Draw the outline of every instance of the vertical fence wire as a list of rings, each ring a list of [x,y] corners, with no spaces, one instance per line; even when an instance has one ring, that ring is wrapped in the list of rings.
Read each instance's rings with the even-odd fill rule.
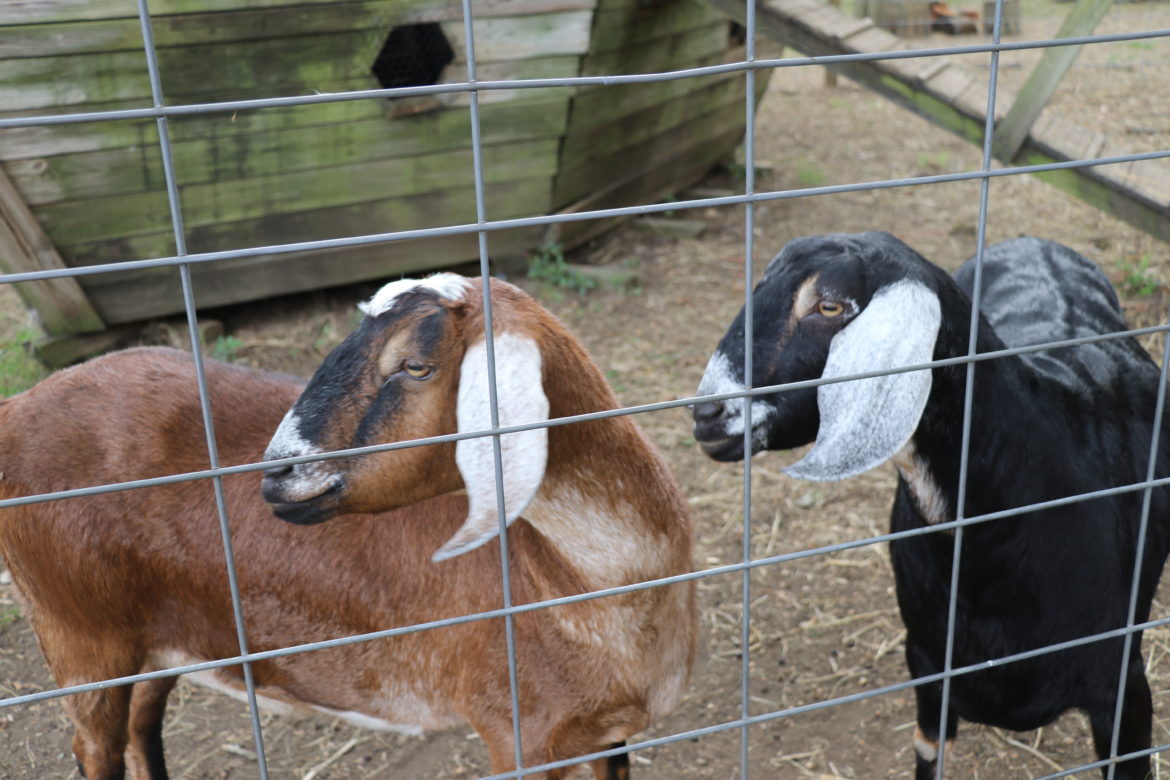
[[[1132,629],[1135,623],[1149,521],[1149,516],[1152,497],[1152,488],[1148,486],[1142,491],[1142,499],[1127,614],[1126,629]],[[1152,483],[1155,477],[1161,451],[1160,442],[1167,384],[1167,370],[1170,365],[1170,338],[1164,338],[1162,361],[1152,426],[1145,482]],[[1118,755],[1121,724],[1124,708],[1131,652],[1134,634],[1128,630],[1124,637],[1110,745],[1110,758],[1115,760]],[[1113,780],[1117,766],[1116,762],[1108,764],[1107,780]]]
[[[477,244],[481,275],[490,416],[492,429],[499,429],[499,414],[496,376],[493,313],[489,282],[490,269],[487,234],[481,227],[486,221],[482,144],[478,97],[478,90],[469,89],[469,110],[471,130],[476,219],[481,228],[477,233]],[[509,611],[513,606],[510,574],[505,493],[504,489],[501,438],[498,433],[492,436],[493,462],[499,530],[501,581],[504,608]],[[523,753],[521,733],[519,692],[516,657],[514,615],[507,610],[504,618],[510,701],[514,742],[514,759],[517,769],[523,769]],[[468,80],[473,86],[477,80],[471,0],[462,0]]]
[[[214,469],[220,466],[209,392],[203,363],[190,266],[185,264],[179,266],[184,307],[189,333],[206,444],[210,466]],[[229,523],[221,476],[211,478],[221,539],[223,545],[237,644],[242,655],[249,653],[244,617]],[[156,120],[170,213],[177,255],[186,255],[186,237],[171,146],[168,120],[166,116],[158,116]],[[165,104],[149,8],[147,0],[138,0],[138,12],[146,59],[153,104],[157,109]],[[253,742],[257,755],[260,780],[268,780],[267,762],[251,663],[243,663],[242,667]]]
[[[695,574],[691,579],[737,571],[742,575],[740,718],[735,722],[693,731],[686,734],[717,733],[720,729],[740,729],[740,777],[749,777],[749,726],[896,690],[904,690],[916,684],[942,684],[937,777],[942,778],[945,771],[947,713],[952,679],[980,667],[954,667],[954,639],[963,532],[969,522],[984,520],[965,516],[967,461],[971,433],[983,251],[988,219],[989,187],[992,176],[992,146],[1004,0],[996,0],[992,39],[987,117],[984,128],[982,167],[978,175],[981,188],[977,229],[975,288],[972,296],[971,329],[966,364],[965,393],[957,518],[952,526],[955,533],[945,661],[942,673],[919,680],[753,717],[750,713],[751,569],[806,556],[806,552],[753,560],[751,542],[752,471],[751,471],[751,408],[756,389],[751,387],[753,370],[753,312],[752,281],[754,276],[756,0],[747,0],[744,70],[745,95],[744,169],[745,177],[744,195],[718,205],[744,204],[744,370],[749,391],[741,395],[745,413],[742,561],[737,565]],[[211,413],[211,402],[200,350],[196,309],[165,107],[147,0],[137,0],[179,265],[183,299],[195,359],[196,376],[211,468],[211,478],[223,543],[260,778],[267,778],[267,767]],[[469,96],[479,262],[483,279],[487,362],[497,506],[499,517],[503,608],[493,618],[502,618],[505,624],[516,770],[500,777],[527,776],[522,758],[514,616],[526,608],[512,604],[489,277],[490,275],[487,233],[492,226],[487,219],[471,0],[462,0],[469,79],[463,89]],[[1126,626],[1119,634],[1124,642],[1109,760],[1074,768],[1050,777],[1065,776],[1090,767],[1105,765],[1111,778],[1118,760],[1120,719],[1133,635],[1149,624],[1136,625],[1137,595],[1153,488],[1163,481],[1155,480],[1160,432],[1167,380],[1166,362],[1170,360],[1170,338],[1164,338],[1159,394],[1154,419],[1146,479],[1142,486],[1142,509]],[[903,537],[894,534],[807,551],[807,556]],[[0,276],[0,283],[34,277],[52,277],[53,273]],[[849,185],[840,191],[876,190],[887,183]],[[545,85],[572,87],[580,82],[573,79],[543,80]],[[671,742],[671,738],[660,738],[630,746],[631,750]],[[943,47],[931,54],[961,53],[966,47]],[[515,221],[535,224],[554,224],[554,218]],[[226,257],[245,257],[254,250],[220,253]],[[1027,507],[1002,513],[1006,517],[1034,511]],[[542,769],[574,762],[553,762],[529,771],[543,771]],[[357,639],[396,635],[395,631],[376,633]],[[610,209],[598,213],[598,217],[630,210]],[[307,242],[323,248],[332,242]],[[98,489],[77,491],[81,494],[102,492]],[[133,679],[151,679],[153,675],[136,675]],[[75,274],[106,271],[71,270]],[[1166,749],[1166,745],[1151,748],[1150,752]],[[32,696],[16,697],[17,700],[34,700]],[[1102,638],[1088,638],[1082,641],[1104,641]],[[1020,654],[1021,658],[1034,656],[1032,652]],[[1055,652],[1059,645],[1042,652]],[[459,621],[438,621],[442,625]],[[125,112],[105,112],[114,116]],[[911,183],[902,179],[894,184]],[[1112,36],[1117,41],[1127,36]],[[382,97],[382,92],[367,99]]]
[[[950,709],[955,635],[964,528],[959,526],[954,533],[943,672],[942,693],[940,699],[938,749],[936,777],[940,780],[945,777],[948,726],[951,719]],[[969,322],[968,357],[973,357],[977,352],[982,294],[982,276],[989,200],[990,178],[980,180],[980,195],[976,236],[975,270]],[[965,516],[975,382],[976,364],[972,362],[966,365],[956,513],[957,520]],[[991,170],[999,64],[999,51],[991,51],[981,165],[984,172]],[[999,44],[1004,0],[995,0],[992,41]]]
[[[741,667],[741,717],[745,723],[741,730],[740,780],[747,780],[750,774],[749,761],[750,727],[747,722],[751,712],[750,686],[751,682],[751,569],[746,567],[742,570]],[[754,203],[750,199],[744,203],[744,385],[750,388],[753,384],[753,363],[754,315],[753,292],[754,268]],[[744,398],[744,434],[743,441],[744,461],[743,488],[742,557],[745,564],[752,560],[752,399]],[[744,143],[745,197],[755,193],[755,69],[749,68],[745,74],[745,120]],[[756,0],[748,0],[746,7],[745,30],[745,60],[750,65],[755,63]]]

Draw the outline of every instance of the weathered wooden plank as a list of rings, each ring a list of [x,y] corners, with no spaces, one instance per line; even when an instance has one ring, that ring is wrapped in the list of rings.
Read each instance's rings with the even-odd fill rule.
[[[652,40],[710,24],[719,16],[701,3],[691,2],[671,2],[667,3],[650,3],[614,8],[602,6],[595,11],[592,52],[597,53],[636,47]]]
[[[395,25],[434,21],[459,24],[443,24],[453,45],[463,46],[462,8],[452,4],[437,9],[421,8],[417,0],[363,0],[288,7],[284,6],[244,10],[226,14],[222,12],[154,16],[151,29],[157,48],[271,39],[285,39],[296,36],[370,30],[378,31],[384,38]],[[477,9],[476,21],[477,57],[512,59],[523,57],[585,51],[593,12],[587,2],[574,2],[568,7],[535,15],[510,18],[479,14]],[[142,51],[143,43],[139,20],[131,17],[11,26],[4,8],[0,5],[0,59],[66,56],[118,51]]]
[[[184,186],[181,193],[181,205],[185,223],[191,227],[226,221],[277,215],[466,186],[472,183],[472,155],[469,149],[413,157],[361,162],[357,164]],[[166,230],[170,218],[165,193],[154,191],[82,201],[67,201],[37,208],[37,215],[49,236],[60,246]],[[543,141],[495,146],[483,150],[484,180],[494,182],[551,176],[555,170],[558,141]]]
[[[676,34],[656,39],[648,44],[631,48],[592,53],[585,58],[582,65],[582,75],[612,75],[659,72],[690,67],[692,63],[709,61],[725,52],[728,46],[727,23],[720,22],[703,26]],[[599,89],[603,87],[587,87],[582,90]]]
[[[468,186],[452,189],[289,214],[279,214],[230,222],[212,223],[187,230],[187,243],[190,252],[220,251],[249,247],[327,239],[380,232],[470,223],[475,221],[474,188]],[[159,232],[77,245],[62,245],[59,251],[70,266],[101,264],[136,259],[173,256],[176,250],[170,231]],[[485,195],[488,199],[488,216],[493,219],[544,214],[551,209],[551,178],[541,178],[485,184]],[[87,277],[82,285],[92,284]]]
[[[473,23],[476,63],[483,63],[554,55],[583,54],[589,50],[593,11],[587,10],[553,14],[545,14],[517,17],[475,19]],[[458,61],[466,62],[465,25],[461,20],[441,23],[443,31],[455,52]]]
[[[376,88],[380,87],[370,70],[384,39],[383,31],[367,31],[296,37],[295,44],[287,40],[265,40],[159,49],[159,64],[164,94],[171,105],[187,101],[199,102]],[[81,56],[8,60],[0,71],[0,105],[12,111],[39,109],[55,106],[140,99],[148,106],[150,92],[144,57],[141,52],[115,52]],[[480,79],[537,78],[577,75],[579,64],[578,54],[558,54],[518,60],[483,62],[478,68]],[[466,67],[454,63],[445,70],[442,82],[465,81]]]
[[[197,304],[201,307],[219,306],[267,296],[374,278],[460,262],[479,257],[475,233],[451,237],[403,242],[389,242],[370,247],[246,258],[191,266]],[[368,233],[376,231],[434,226],[448,221],[438,214],[457,216],[451,223],[474,221],[474,190],[465,189],[333,210],[333,225],[321,220],[322,235],[309,236],[295,215],[282,218],[263,226],[254,222],[214,226],[216,249],[258,245],[250,240],[258,236],[270,239],[259,244],[283,242]],[[183,311],[177,268],[157,268],[83,277],[84,286],[94,305],[110,323],[128,322]],[[490,186],[485,193],[491,200],[489,217],[504,218],[545,213],[548,203],[548,182],[531,180]],[[537,230],[494,231],[488,235],[489,252],[502,254],[536,246]],[[205,236],[193,235],[199,252],[211,248]],[[512,242],[521,235],[526,243],[518,247]]]
[[[687,187],[700,179],[714,165],[729,154],[743,140],[742,128],[733,128],[720,134],[701,136],[695,145],[678,147],[676,155],[663,159],[659,166],[640,175],[613,183],[603,189],[592,192],[561,211],[572,213],[655,201]],[[545,240],[560,241],[565,246],[575,246],[619,224],[624,219],[619,217],[558,224],[550,227]]]
[[[743,120],[744,78],[726,78],[697,91],[689,92],[665,102],[651,105],[639,111],[629,113],[607,124],[590,127],[566,137],[561,153],[559,170],[565,171],[587,164],[621,147],[636,144],[673,126],[685,123],[697,116],[704,115],[716,110],[739,111],[741,125]]]
[[[1031,126],[1054,92],[1079,53],[1082,46],[1062,46],[1046,49],[1019,92],[1014,103],[996,129],[993,141],[994,154],[998,159],[1010,161],[1020,148]],[[1085,36],[1091,33],[1112,5],[1112,0],[1077,0],[1054,37],[1059,39]]]
[[[599,155],[572,167],[562,166],[558,173],[554,190],[554,202],[560,208],[586,197],[589,193],[604,190],[613,183],[646,176],[655,176],[658,169],[680,153],[680,149],[689,149],[705,138],[736,130],[742,135],[743,111],[715,111],[692,117],[638,143],[622,146],[606,154]],[[724,154],[729,153],[732,147],[723,149]]]
[[[449,149],[470,148],[470,119],[466,110],[450,109],[392,120],[382,119],[289,129],[257,134],[233,134],[172,142],[171,150],[180,183],[184,186],[400,157],[414,157]],[[14,160],[3,165],[28,203],[37,206],[63,201],[127,194],[164,188],[165,182],[159,146],[153,143],[110,150]],[[565,131],[568,104],[564,102],[556,104],[505,104],[507,112],[484,111],[481,117],[481,139],[486,147],[512,142],[559,138]]]
[[[977,81],[956,64],[944,69],[924,83],[918,78],[903,78],[876,62],[840,64],[837,69],[868,88],[974,143],[982,144],[986,105],[979,100],[977,88],[970,82]],[[1040,178],[1164,240],[1170,240],[1170,205],[1141,190],[1121,186],[1088,167],[1037,174]],[[785,12],[792,4],[806,4],[809,0],[766,0],[756,8],[762,20],[761,28],[782,42],[812,56],[844,53],[839,42],[825,38]],[[1028,136],[1016,161],[1025,164],[1043,164],[1070,159],[1033,136]],[[706,0],[734,17],[743,18],[743,0]],[[1012,99],[1006,90],[999,90],[1002,102]],[[1166,175],[1160,178],[1170,179],[1170,167],[1165,167]]]
[[[0,170],[0,272],[13,273],[57,269],[66,267],[53,245],[6,175]],[[74,279],[64,277],[16,284],[14,288],[23,301],[37,312],[41,326],[52,335],[102,329],[103,323]]]
[[[652,104],[661,103],[687,93],[703,89],[725,78],[743,78],[742,74],[716,75],[657,82],[606,86],[582,91],[574,97],[570,118],[570,135],[584,128],[606,123]],[[722,56],[705,58],[695,63],[695,67],[722,62]]]
[[[3,24],[22,25],[90,20],[130,18],[137,19],[138,12],[136,0],[6,0],[0,20]],[[270,8],[287,9],[321,4],[321,0],[154,0],[149,4],[153,21],[174,14],[196,14],[212,12],[245,12],[249,10]],[[596,0],[476,0],[474,10],[476,16],[487,16],[554,12],[594,7]],[[462,18],[462,4],[456,0],[440,0],[416,11],[420,21]],[[330,5],[339,6],[347,3],[338,2]]]
[[[409,117],[388,116],[389,101],[373,99],[234,112],[213,113],[175,117],[168,123],[173,144],[205,139],[219,139],[225,136],[273,133],[338,124],[357,124],[371,120],[384,121],[387,135],[403,143],[416,135],[410,123],[429,121],[444,114],[443,109]],[[123,147],[139,148],[157,144],[157,127],[154,119],[0,129],[0,161],[95,151]],[[566,90],[530,90],[512,101],[486,101],[480,105],[481,132],[487,144],[545,136],[562,122],[569,95]],[[76,107],[84,111],[114,110],[129,107],[125,104],[93,104]],[[455,106],[445,110],[468,115],[465,107]],[[452,122],[451,116],[433,120],[439,124]],[[434,128],[425,128],[424,133],[433,132]]]

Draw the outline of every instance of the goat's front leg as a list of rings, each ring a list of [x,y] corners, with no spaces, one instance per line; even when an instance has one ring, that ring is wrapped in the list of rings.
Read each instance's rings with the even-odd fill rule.
[[[1151,742],[1152,712],[1151,693],[1144,673],[1142,659],[1138,657],[1130,661],[1119,735],[1117,756],[1150,748]],[[1110,697],[1088,713],[1098,759],[1107,759],[1110,755],[1116,700]],[[1151,775],[1150,761],[1148,755],[1117,763],[1113,780],[1144,780]],[[1102,768],[1103,776],[1108,777],[1108,766]]]
[[[595,780],[630,780],[630,760],[628,752],[594,760],[590,764]],[[626,741],[612,743],[606,749],[625,747]]]
[[[939,750],[939,728],[942,704],[942,683],[935,682],[915,687],[917,726],[914,733],[915,767],[915,780],[935,780]],[[934,673],[933,666],[918,646],[907,642],[907,661],[912,677],[918,677]],[[948,750],[952,745],[957,731],[958,717],[949,708],[946,717],[946,738]]]

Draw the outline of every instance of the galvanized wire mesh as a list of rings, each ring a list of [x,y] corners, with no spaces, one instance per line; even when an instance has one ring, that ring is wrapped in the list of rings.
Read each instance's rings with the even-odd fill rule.
[[[330,94],[165,106],[147,0],[137,0],[154,107],[150,108],[0,119],[0,129],[153,117],[157,123],[176,248],[175,256],[82,267],[1,275],[1,284],[177,265],[195,358],[210,469],[0,501],[1,508],[194,480],[212,480],[236,620],[239,654],[229,658],[0,699],[0,709],[121,684],[236,665],[243,667],[260,778],[267,778],[264,744],[250,664],[262,660],[494,618],[505,619],[517,769],[490,778],[514,778],[617,753],[636,751],[738,728],[741,734],[738,777],[750,777],[748,731],[753,726],[937,682],[943,685],[943,704],[939,715],[943,734],[951,680],[956,676],[1112,638],[1124,637],[1126,660],[1133,633],[1170,624],[1170,617],[1135,624],[1138,576],[1152,489],[1170,485],[1170,478],[1155,479],[1155,434],[1145,481],[973,517],[964,516],[974,374],[980,361],[1105,340],[1165,332],[1170,325],[976,354],[974,326],[967,356],[901,368],[630,407],[521,426],[499,426],[492,339],[487,339],[492,430],[342,450],[321,455],[228,467],[220,467],[195,317],[197,306],[190,275],[191,265],[234,259],[468,233],[477,234],[481,273],[488,278],[491,233],[512,228],[698,208],[744,206],[745,376],[752,377],[754,206],[766,201],[972,180],[981,182],[972,324],[979,318],[981,262],[987,230],[988,192],[992,178],[1170,157],[1170,150],[1091,158],[1049,164],[992,167],[996,86],[1001,52],[1075,45],[1153,39],[1170,36],[1170,29],[1008,43],[1000,41],[1003,1],[996,1],[992,43],[906,51],[807,58],[756,59],[757,26],[754,1],[747,5],[745,58],[739,62],[663,73],[481,82],[477,80],[472,0],[462,0],[468,71],[467,82]],[[745,461],[743,484],[743,548],[740,562],[666,578],[578,595],[519,605],[511,600],[499,437],[507,433],[686,406],[698,402],[757,396],[886,374],[952,365],[968,365],[957,518],[951,521],[912,531],[884,534],[777,555],[753,558],[751,539],[752,473],[750,458]],[[924,534],[954,532],[954,561],[959,561],[965,527],[1077,502],[1138,491],[1143,493],[1140,536],[1126,627],[968,666],[954,667],[952,656],[959,566],[953,566],[945,668],[941,673],[799,706],[752,715],[749,707],[751,590],[750,573],[756,569]],[[254,653],[248,649],[221,481],[224,476],[273,467],[448,442],[484,435],[493,436],[504,599],[498,610]],[[172,117],[236,110],[455,93],[469,93],[476,211],[474,223],[212,252],[188,253],[168,126]],[[738,719],[567,760],[525,767],[522,761],[513,616],[527,612],[656,587],[737,573],[742,577],[742,684]],[[485,202],[478,98],[481,91],[628,84],[691,78],[740,71],[746,81],[743,194],[494,221]],[[990,58],[988,99],[981,165],[978,170],[850,184],[757,192],[755,178],[755,77],[763,69],[984,53]],[[1077,766],[1047,777],[1063,777],[1118,761],[1116,724],[1111,759]],[[1152,429],[1161,431],[1166,378],[1163,371]],[[751,404],[745,404],[745,451],[751,451]],[[491,299],[484,281],[485,329],[492,331]],[[1117,713],[1121,711],[1126,672],[1124,659],[1119,674]],[[945,742],[940,745],[938,776],[946,772]],[[1163,366],[1170,357],[1170,339],[1165,339]],[[1143,754],[1170,749],[1170,745],[1157,745]]]

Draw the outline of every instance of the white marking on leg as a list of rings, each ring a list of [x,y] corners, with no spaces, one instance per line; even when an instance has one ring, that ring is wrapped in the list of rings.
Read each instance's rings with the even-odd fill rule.
[[[924,760],[932,763],[937,759],[938,753],[938,742],[930,740],[925,736],[920,727],[916,727],[913,740],[914,747],[918,755]]]

